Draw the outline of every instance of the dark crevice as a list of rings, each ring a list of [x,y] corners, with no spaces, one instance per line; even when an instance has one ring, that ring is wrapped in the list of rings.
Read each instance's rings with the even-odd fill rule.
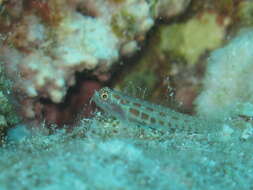
[[[88,112],[93,109],[90,108],[91,105],[85,105],[89,103],[89,101],[81,102],[83,101],[78,102],[79,99],[82,99],[81,89],[83,85],[84,82],[90,82],[99,83],[99,82],[94,75],[93,77],[90,72],[85,71],[83,72],[76,73],[76,81],[75,85],[69,88],[65,97],[62,103],[57,104],[53,102],[48,98],[40,98],[40,103],[45,107],[42,111],[42,119],[44,119],[50,124],[55,123],[53,124],[57,124],[60,126],[66,124],[73,124],[76,120],[77,117],[82,117],[79,115],[85,113],[83,118],[86,115],[91,115],[91,113],[86,113],[85,112],[86,107]],[[55,122],[49,121],[47,121],[48,114],[51,114],[50,111],[59,113],[58,118]],[[83,97],[87,96],[88,95],[84,92]],[[73,98],[77,98],[74,101]],[[45,109],[48,108],[50,109]]]

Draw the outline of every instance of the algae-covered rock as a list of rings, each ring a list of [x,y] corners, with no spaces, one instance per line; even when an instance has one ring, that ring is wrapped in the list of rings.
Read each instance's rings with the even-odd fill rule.
[[[163,66],[160,64],[154,64],[152,61],[152,56],[147,56],[149,57],[143,57],[138,64],[128,71],[128,73],[124,73],[122,77],[122,80],[118,81],[115,87],[119,89],[130,92],[136,95],[138,95],[139,91],[135,89],[141,86],[142,90],[144,89],[148,89],[152,92],[148,93],[145,93],[146,98],[151,98],[151,94],[153,94],[155,90],[159,88],[157,84],[158,84],[162,81],[160,81],[158,69]],[[144,94],[142,91],[140,97]],[[159,86],[162,87],[162,86],[163,85]]]
[[[15,110],[14,109],[13,104],[10,97],[11,97],[11,81],[7,79],[4,73],[4,69],[3,64],[4,63],[0,62],[0,140],[1,138],[1,137],[6,130],[8,128],[15,124],[17,124],[19,120],[19,118]]]
[[[201,55],[207,50],[211,50],[219,47],[222,43],[223,39],[225,35],[225,30],[229,23],[229,19],[225,20],[221,23],[217,22],[218,15],[214,13],[210,13],[206,12],[199,16],[196,16],[189,20],[185,23],[168,25],[168,26],[161,27],[161,34],[160,32],[161,41],[160,46],[163,51],[168,53],[174,55],[174,57],[182,57],[190,64],[195,64],[198,60]]]
[[[187,8],[191,1],[192,0],[150,0],[151,8],[153,9],[153,13],[156,19],[157,18],[168,19],[176,15],[177,15],[182,12]]]
[[[163,84],[164,79],[169,75],[171,69],[171,65],[168,60],[164,60],[162,53],[158,47],[157,49],[157,43],[159,42],[157,36],[157,32],[154,32],[152,38],[147,46],[145,51],[134,64],[123,71],[118,79],[114,84],[114,87],[119,90],[124,91],[132,95],[134,95],[147,100],[154,100],[161,99],[161,96],[164,97],[164,90],[167,89],[166,84]]]
[[[244,26],[252,26],[253,24],[253,2],[251,1],[244,1],[239,4],[239,7],[237,15],[241,22]]]

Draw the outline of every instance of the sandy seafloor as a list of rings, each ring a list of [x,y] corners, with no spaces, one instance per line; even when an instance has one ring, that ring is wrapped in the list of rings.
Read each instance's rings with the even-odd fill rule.
[[[237,129],[222,130],[216,136],[210,133],[189,135],[182,133],[168,134],[125,124],[101,117],[88,120],[84,120],[70,133],[66,133],[62,130],[58,130],[55,134],[47,136],[40,131],[29,135],[24,131],[23,136],[11,136],[15,142],[0,149],[0,190],[7,190],[18,189],[22,190],[31,189],[36,190],[41,189],[45,190],[70,189],[74,190],[95,189],[104,190],[115,189],[120,190],[131,189],[160,189],[165,190],[202,189],[251,189],[253,177],[252,138],[241,139],[242,132]]]

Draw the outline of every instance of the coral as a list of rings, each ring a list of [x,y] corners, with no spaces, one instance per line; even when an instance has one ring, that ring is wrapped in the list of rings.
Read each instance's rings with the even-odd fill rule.
[[[134,40],[134,36],[135,37],[137,33],[140,39],[144,32],[148,30],[153,23],[153,20],[150,14],[150,12],[148,4],[144,5],[142,1],[137,2],[131,1],[126,1],[119,9],[118,11],[113,14],[112,15],[111,21],[110,23],[112,27],[113,32],[121,39],[125,41],[125,39],[131,42],[130,40]]]
[[[212,117],[228,115],[235,114],[241,114],[242,110],[241,108],[241,104],[249,103],[252,104],[253,102],[252,96],[253,90],[252,80],[253,62],[253,58],[251,50],[253,47],[253,32],[249,30],[250,31],[245,31],[240,34],[225,46],[224,47],[214,51],[211,55],[208,60],[208,64],[205,78],[203,83],[203,90],[196,101],[196,109],[199,114],[203,114]]]
[[[41,97],[51,98],[54,102],[61,102],[64,98],[67,89],[75,83],[74,73],[83,70],[91,70],[103,80],[108,76],[103,74],[123,55],[131,55],[138,47],[138,42],[143,40],[148,29],[142,30],[146,20],[153,19],[146,5],[153,1],[117,0],[104,0],[64,1],[60,0],[42,1],[26,0],[24,5],[25,14],[20,14],[7,7],[9,21],[15,17],[18,21],[11,24],[9,34],[0,39],[1,48],[0,53],[7,66],[5,71],[0,74],[0,115],[0,124],[2,117],[8,123],[16,125],[7,132],[7,144],[0,148],[0,189],[64,189],[127,189],[135,190],[162,189],[202,189],[212,190],[235,189],[251,189],[253,178],[252,142],[253,138],[252,70],[252,46],[253,34],[251,30],[243,32],[224,47],[213,52],[208,60],[207,71],[204,81],[204,88],[196,103],[198,114],[205,115],[203,123],[192,127],[201,128],[198,132],[189,130],[159,131],[135,123],[118,120],[100,112],[95,112],[92,119],[83,119],[73,127],[67,126],[60,129],[53,125],[48,128],[43,124],[33,123],[33,129],[28,123],[18,124],[7,119],[13,119],[11,104],[10,84],[3,74],[7,74],[14,79],[13,85],[22,97],[29,95],[22,105],[29,116],[36,117],[36,111],[41,109],[37,100]],[[135,67],[137,72],[142,71],[142,75],[132,74],[126,81],[136,78],[139,83],[141,78],[149,87],[158,87],[157,71],[161,60],[168,64],[158,72],[163,77],[179,68],[173,69],[172,61],[167,59],[170,55],[161,53],[155,48],[143,54],[148,59],[141,59],[141,64]],[[79,109],[80,102],[87,101],[91,89],[99,88],[99,81],[91,82],[87,81],[78,84],[80,92],[72,99],[73,106],[67,105],[73,112]],[[57,114],[61,111],[65,112],[64,108],[49,102],[47,108],[42,111],[53,123],[61,119]],[[207,21],[213,23],[216,30],[225,32],[225,25],[219,26],[221,30],[217,29],[218,14],[208,12],[198,18],[194,17],[195,21],[208,14]],[[176,113],[177,118],[171,121],[187,124],[180,113]],[[148,14],[143,17],[134,12],[135,6]],[[222,4],[227,1],[230,5],[232,0],[216,1],[206,0],[210,2]],[[152,9],[159,5],[159,1],[154,0]],[[211,47],[206,44],[199,49],[207,49]],[[149,110],[149,115],[154,114],[155,110]],[[171,38],[167,45],[174,44]],[[101,43],[95,47],[93,41]],[[186,57],[190,62],[195,59]],[[7,29],[0,26],[0,31]],[[222,42],[215,38],[217,44]],[[69,117],[63,113],[61,117]],[[212,115],[219,116],[216,120]],[[85,94],[81,99],[79,94]],[[112,24],[111,19],[117,21]],[[182,94],[189,94],[187,90]]]
[[[82,14],[76,10],[85,11],[89,4],[89,1],[77,2],[69,6],[70,1],[56,1],[45,2],[29,1],[25,4],[31,10],[20,16],[20,20],[18,24],[13,24],[13,30],[6,34],[6,40],[2,43],[0,51],[1,55],[1,60],[6,63],[8,73],[14,82],[15,88],[22,95],[28,96],[32,101],[27,104],[30,108],[24,108],[31,111],[24,116],[31,117],[35,117],[35,112],[33,107],[37,99],[41,97],[50,99],[55,103],[62,102],[66,94],[67,89],[75,83],[75,73],[85,70],[94,70],[94,74],[99,75],[107,71],[113,63],[119,59],[120,53],[120,49],[126,45],[129,52],[133,52],[127,42],[136,44],[135,50],[137,46],[136,36],[144,36],[139,39],[143,39],[145,34],[153,24],[153,20],[150,15],[148,5],[144,0],[140,1],[134,1],[130,0],[122,2],[104,2],[98,1],[93,3],[94,7],[98,12],[96,17]],[[115,27],[122,31],[129,32],[129,38],[119,37],[113,32],[114,30],[111,25],[113,18],[122,19],[114,23]],[[129,17],[135,18],[129,23]],[[134,27],[128,31],[129,26]],[[62,17],[62,11],[66,14]],[[113,5],[113,11],[110,10]]]
[[[177,15],[185,10],[188,6],[191,1],[192,0],[151,0],[151,4],[153,5],[153,11],[156,18],[163,19],[168,19],[176,15]]]
[[[114,60],[118,58],[117,46],[118,40],[110,33],[110,29],[101,21],[90,18],[86,18],[77,13],[74,13],[69,17],[64,18],[57,28],[54,29],[54,34],[50,34],[50,29],[45,26],[39,18],[33,15],[24,17],[23,23],[18,28],[11,38],[14,45],[20,48],[27,48],[28,53],[25,53],[19,50],[7,47],[3,49],[3,58],[7,65],[9,73],[12,74],[19,68],[21,77],[17,79],[22,92],[30,97],[48,97],[54,102],[61,102],[66,93],[67,88],[75,83],[74,75],[76,71],[81,71],[85,69],[94,69],[98,63],[102,61],[104,65],[110,65]],[[55,37],[52,39],[47,39],[49,34]],[[107,52],[103,50],[107,48]]]
[[[158,1],[132,0],[116,1],[110,0],[106,1],[102,0],[86,0],[82,1],[78,0],[73,1],[69,0],[38,1],[34,0],[21,1],[18,3],[14,0],[4,2],[4,8],[2,13],[3,32],[1,34],[4,39],[0,47],[1,60],[6,63],[9,76],[11,76],[16,88],[21,96],[25,95],[30,102],[26,104],[29,108],[27,112],[26,117],[35,117],[35,105],[39,98],[47,98],[55,103],[59,103],[63,101],[70,86],[75,85],[75,73],[89,70],[101,80],[110,77],[103,77],[105,73],[109,73],[110,67],[119,60],[120,57],[131,55],[139,49],[139,42],[143,41],[147,32],[153,26],[155,18],[159,17],[161,5],[169,7],[169,10],[173,10],[172,14],[165,17],[171,17],[182,12],[189,2],[189,0],[181,1],[177,3],[173,1]],[[152,11],[151,4],[155,6],[156,13],[154,17]]]
[[[39,2],[31,0],[21,5],[20,9],[26,11],[16,16],[20,18],[18,23],[13,22],[7,27],[9,31],[2,34],[4,38],[0,51],[1,55],[1,60],[5,62],[7,66],[7,72],[14,82],[15,89],[19,91],[19,94],[24,95],[31,99],[30,103],[25,104],[30,106],[28,113],[24,116],[31,117],[35,117],[35,108],[32,107],[38,98],[48,98],[55,103],[59,103],[63,101],[68,88],[75,84],[75,73],[87,70],[93,70],[94,75],[100,76],[104,73],[122,56],[130,55],[138,49],[138,42],[144,40],[146,32],[150,29],[154,22],[147,2],[143,0],[141,1],[130,0],[124,1],[80,1],[73,2],[56,0],[48,2]],[[6,2],[4,14],[9,15],[9,21],[12,17],[10,11],[11,3]],[[64,12],[64,17],[61,13]]]
[[[221,17],[225,16],[226,17],[233,17],[238,7],[238,5],[239,3],[245,1],[243,0],[236,0],[238,1],[230,0],[207,0],[203,1],[199,0],[192,0],[191,7],[191,8],[194,12],[198,12],[204,10],[211,10],[216,12],[221,15]]]
[[[71,98],[67,96],[64,103],[62,104],[58,104],[48,103],[43,105],[40,105],[42,109],[37,111],[43,113],[43,117],[47,122],[47,124],[56,124],[61,126],[64,124],[70,124],[76,121],[76,117],[78,117],[77,120],[83,117],[90,117],[92,113],[94,110],[94,105],[90,103],[90,98],[93,94],[95,90],[97,90],[102,87],[101,86],[98,82],[86,80],[78,83],[78,89],[71,89],[72,91]]]
[[[161,42],[160,46],[163,51],[171,54],[176,57],[181,56],[186,59],[187,63],[192,64],[196,63],[201,55],[207,50],[212,50],[220,46],[225,35],[225,30],[229,23],[229,18],[224,18],[223,25],[217,22],[218,15],[215,13],[204,12],[202,15],[194,17],[185,23],[183,24],[174,24],[167,26],[161,27]]]
[[[206,54],[206,52],[218,47],[223,43],[223,39],[226,34],[226,30],[229,25],[229,17],[222,18],[224,22],[218,21],[220,16],[216,12],[212,12],[205,10],[193,17],[181,23],[180,22],[167,25],[163,24],[157,26],[150,36],[149,40],[145,47],[145,49],[131,67],[128,67],[128,62],[126,62],[125,70],[122,71],[114,81],[114,87],[121,90],[132,91],[139,88],[143,90],[144,88],[146,93],[140,91],[132,93],[140,98],[145,94],[145,99],[151,101],[167,105],[177,110],[190,113],[194,113],[193,102],[197,95],[200,87],[204,62],[203,58]],[[186,59],[188,65],[184,64]]]

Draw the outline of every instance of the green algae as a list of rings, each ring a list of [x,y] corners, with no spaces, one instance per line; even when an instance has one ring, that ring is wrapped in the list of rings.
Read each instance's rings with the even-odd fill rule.
[[[156,7],[159,1],[160,0],[150,0],[149,4],[150,4],[151,15],[154,17],[157,15]]]
[[[161,50],[175,57],[183,57],[187,62],[190,65],[196,64],[202,54],[203,55],[207,50],[212,50],[218,47],[222,44],[225,33],[225,29],[228,23],[224,23],[224,25],[220,25],[217,21],[217,15],[212,13],[205,13],[198,17],[194,17],[186,22],[187,23],[174,24],[166,26],[162,26],[160,29],[160,46]]]
[[[231,0],[204,0],[206,1],[200,0],[192,0],[191,3],[191,11],[195,12],[201,12],[204,10],[210,10],[214,11],[219,14],[225,15],[231,17],[234,15],[235,11],[238,7],[238,3],[240,0],[239,1]]]
[[[252,28],[253,24],[253,2],[251,1],[243,1],[245,2],[241,2],[238,9],[237,15],[240,20],[240,24],[242,24],[244,26],[251,26]]]
[[[115,88],[119,90],[124,91],[131,94],[131,95],[135,95],[141,98],[145,97],[145,99],[149,100],[153,100],[158,98],[156,97],[164,97],[164,91],[167,86],[162,84],[164,80],[169,74],[171,69],[171,65],[168,60],[160,59],[164,55],[157,46],[158,41],[157,34],[154,34],[146,50],[136,62],[134,65],[130,66],[121,73],[119,78],[114,85]],[[145,89],[150,89],[146,91]]]
[[[115,3],[121,3],[125,2],[125,0],[108,0]]]
[[[7,129],[16,124],[21,120],[17,114],[17,113],[14,109],[13,103],[11,99],[13,99],[11,97],[12,85],[10,80],[6,78],[4,71],[4,67],[2,62],[0,62],[0,106],[0,133],[2,134],[1,136],[3,137],[3,134],[6,130]]]
[[[113,15],[111,20],[111,24],[112,30],[119,38],[125,38],[129,40],[133,38],[136,30],[135,21],[136,23],[135,17],[134,15],[130,13],[126,10],[121,10]]]
[[[142,87],[142,89],[154,89],[155,85],[159,82],[159,78],[158,78],[156,70],[157,70],[157,65],[153,64],[153,65],[148,62],[144,59],[145,60],[142,60],[133,68],[131,70],[128,74],[124,75],[123,80],[119,82],[116,84],[116,88],[121,89],[125,88],[123,89],[126,91],[131,91],[132,86],[130,85],[133,84],[135,85],[133,86]],[[150,97],[151,94],[152,93],[148,94],[146,98]]]

